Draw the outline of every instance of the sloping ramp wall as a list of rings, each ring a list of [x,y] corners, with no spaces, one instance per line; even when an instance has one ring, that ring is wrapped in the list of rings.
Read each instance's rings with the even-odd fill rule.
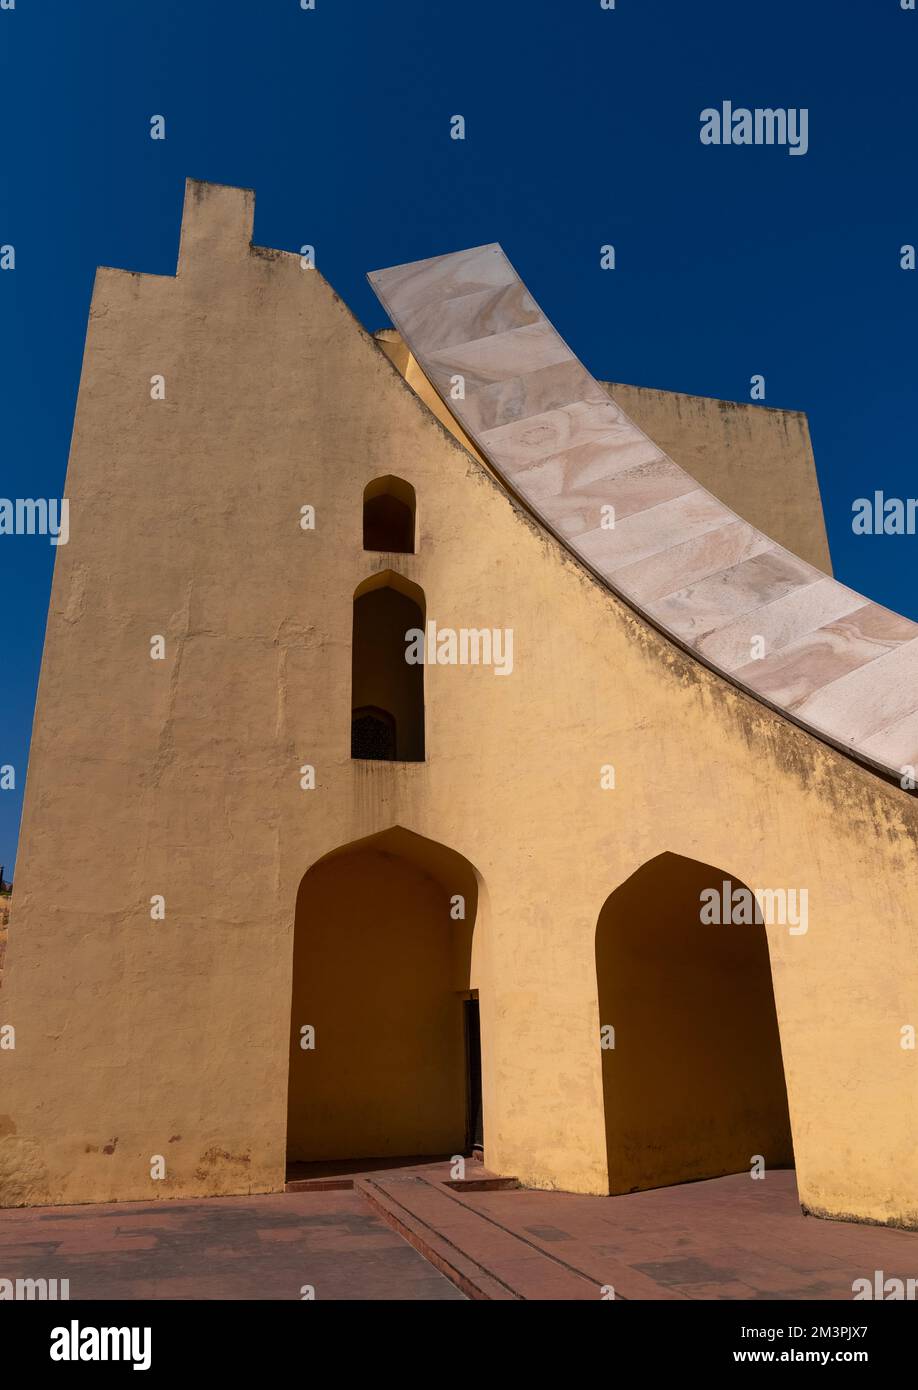
[[[656,388],[600,380],[604,392],[652,439],[706,488],[750,524],[767,532],[780,544],[830,577],[833,573],[821,497],[806,412],[753,403],[725,400]],[[495,475],[423,372],[396,329],[389,327],[374,331],[373,337],[417,396],[460,443]]]
[[[540,310],[499,245],[493,244],[373,272],[368,279],[429,380],[489,464],[543,524],[614,591],[663,632],[741,688],[832,744],[898,780],[918,759],[918,625],[833,580],[744,521],[673,461],[632,422],[584,367]]]

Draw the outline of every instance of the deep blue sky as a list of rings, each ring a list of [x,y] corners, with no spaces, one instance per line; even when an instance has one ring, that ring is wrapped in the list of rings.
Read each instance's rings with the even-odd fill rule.
[[[0,242],[16,245],[17,269],[0,275],[0,497],[62,495],[93,272],[98,264],[173,274],[185,175],[255,188],[257,242],[290,250],[315,243],[319,268],[370,329],[386,318],[363,278],[369,269],[494,240],[501,242],[548,315],[597,376],[718,397],[748,400],[750,375],[765,374],[768,404],[808,411],[837,577],[917,619],[916,537],[853,537],[850,503],[878,487],[894,497],[917,495],[918,273],[899,270],[899,246],[918,242],[918,13],[901,11],[899,0],[619,0],[613,13],[591,0],[322,0],[312,13],[284,0],[18,0],[0,13]],[[1,618],[0,762],[17,766],[18,790],[0,792],[0,863],[12,868],[54,552],[43,538],[0,537]],[[811,148],[803,158],[778,148],[705,148],[699,142],[699,112],[728,98],[736,105],[809,108]],[[598,247],[616,245],[618,269],[598,269]],[[449,140],[449,116],[466,116],[467,141]],[[167,140],[148,138],[153,113],[167,117]]]

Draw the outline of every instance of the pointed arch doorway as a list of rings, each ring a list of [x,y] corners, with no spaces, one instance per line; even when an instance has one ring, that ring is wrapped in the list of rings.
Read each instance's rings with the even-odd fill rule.
[[[287,1138],[288,1171],[307,1165],[470,1153],[481,1111],[481,1084],[477,1032],[478,981],[473,949],[479,904],[479,879],[472,865],[454,850],[399,827],[342,846],[318,861],[304,876],[297,896],[292,979]]]
[[[702,894],[746,887],[721,869],[666,852],[644,864],[607,897],[596,930],[596,965],[602,1044],[602,1080],[610,1192],[625,1193],[752,1170],[758,1156],[766,1169],[792,1167],[793,1151],[787,1097],[766,932],[763,923],[715,924],[702,919]]]

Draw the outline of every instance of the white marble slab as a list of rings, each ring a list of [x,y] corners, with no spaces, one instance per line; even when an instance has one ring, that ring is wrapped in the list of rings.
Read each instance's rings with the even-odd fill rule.
[[[635,425],[584,368],[541,311],[497,243],[370,273],[369,280],[427,377],[495,472],[539,520],[649,621],[723,675],[839,747],[900,778],[903,768],[918,761],[918,625],[877,605],[816,570],[748,524],[698,484]]]

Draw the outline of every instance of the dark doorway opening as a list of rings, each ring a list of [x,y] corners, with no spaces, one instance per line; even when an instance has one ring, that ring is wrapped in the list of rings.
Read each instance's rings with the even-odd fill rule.
[[[465,1001],[465,1026],[468,1108],[467,1150],[480,1156],[483,1152],[483,1132],[480,1023],[479,1001],[476,997]]]

